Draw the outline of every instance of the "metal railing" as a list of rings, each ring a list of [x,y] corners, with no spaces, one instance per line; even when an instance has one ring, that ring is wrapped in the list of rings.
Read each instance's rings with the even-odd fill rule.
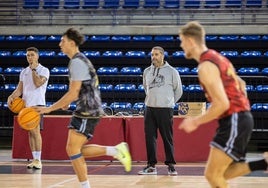
[[[205,25],[267,25],[268,15],[268,6],[264,0],[261,7],[246,7],[246,1],[244,0],[240,7],[225,7],[225,1],[222,0],[219,8],[211,7],[206,7],[205,1],[199,1],[201,2],[199,7],[185,8],[185,1],[180,1],[180,6],[177,8],[165,8],[164,0],[160,0],[159,8],[144,8],[144,1],[140,1],[139,8],[128,9],[123,6],[125,1],[121,0],[119,6],[115,8],[103,8],[104,0],[100,0],[99,8],[95,8],[87,9],[83,8],[83,0],[80,1],[80,6],[77,8],[66,9],[63,4],[63,0],[61,0],[58,9],[43,8],[43,0],[40,0],[40,4],[37,9],[31,8],[24,8],[24,0],[2,0],[0,3],[0,25],[159,25],[178,25],[183,24],[191,20],[198,20]]]

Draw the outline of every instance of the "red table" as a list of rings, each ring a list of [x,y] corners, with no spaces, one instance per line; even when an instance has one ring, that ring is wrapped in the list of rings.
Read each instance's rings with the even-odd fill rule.
[[[70,116],[44,116],[44,130],[41,131],[43,143],[42,146],[42,159],[55,160],[65,160],[69,159],[66,153],[65,147],[66,145],[68,130],[67,126],[70,121]],[[124,141],[124,133],[123,118],[111,117],[103,117],[97,127],[96,127],[93,139],[88,142],[94,144],[109,145],[115,145],[123,141]],[[12,148],[12,158],[31,159],[32,157],[28,140],[28,132],[20,128],[17,122],[16,117],[14,117],[14,124]],[[113,157],[98,157],[96,158],[91,158],[91,160],[96,160],[105,159],[109,160]]]
[[[208,156],[209,150],[209,143],[212,139],[218,124],[214,121],[207,124],[205,124],[200,127],[195,131],[189,134],[182,131],[178,129],[178,125],[183,119],[178,117],[174,117],[174,124],[173,128],[174,132],[174,148],[175,160],[178,162],[189,162],[206,161]],[[143,117],[134,117],[132,118],[126,118],[126,140],[129,144],[133,160],[140,161],[147,161],[146,154],[146,150],[144,132],[144,126]],[[157,155],[158,161],[164,161],[165,157],[163,143],[160,134],[158,134],[157,149]]]

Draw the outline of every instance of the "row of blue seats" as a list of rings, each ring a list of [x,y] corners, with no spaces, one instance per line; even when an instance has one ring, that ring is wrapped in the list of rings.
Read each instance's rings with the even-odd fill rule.
[[[143,71],[141,67],[124,67],[120,69],[117,67],[101,67],[97,69],[97,74],[100,75],[142,75]],[[238,75],[263,75],[267,76],[268,74],[268,67],[261,69],[257,67],[242,67],[237,70]],[[182,75],[196,75],[198,70],[195,66],[195,68],[183,67],[175,67],[178,72]],[[11,74],[18,74],[25,68],[23,67],[9,67],[3,70],[0,66],[0,73]],[[53,75],[64,75],[68,74],[68,68],[66,67],[53,67],[49,72]]]
[[[115,86],[111,84],[100,84],[99,87],[101,92],[144,92],[144,88],[142,84],[138,85],[130,83],[126,83],[122,84],[116,84]],[[68,85],[66,84],[48,84],[47,89],[47,91],[64,92],[68,90]],[[246,87],[247,91],[252,92],[259,92],[268,93],[268,85],[256,85],[258,86],[250,85],[246,85]],[[183,84],[183,91],[186,92],[201,92],[203,91],[200,85],[198,84],[191,84],[187,86]],[[14,91],[16,88],[17,84],[3,84],[5,85],[0,87],[0,90],[9,91]]]
[[[125,110],[131,110],[131,109],[139,111],[143,110],[145,106],[144,102],[137,102],[133,104],[132,104],[129,102],[114,102],[109,105],[105,102],[103,102],[102,105],[103,108],[111,108],[112,110],[116,110],[116,109],[124,111]],[[254,103],[253,105],[252,103],[251,110],[254,111],[268,111],[268,103]],[[0,106],[2,109],[6,109],[8,108],[7,103],[8,102],[0,102]],[[76,108],[76,104],[75,103],[71,103],[69,108],[70,110],[74,110]],[[179,103],[176,103],[174,107],[174,110],[178,110]],[[46,106],[50,106],[54,103],[52,102],[48,102],[47,101]],[[208,102],[207,107],[210,105]]]
[[[43,5],[41,6],[45,9],[58,9],[63,7],[65,9],[74,9],[85,8],[83,9],[92,8],[111,8],[116,9],[121,7],[124,8],[142,8],[140,7],[147,8],[161,8],[159,7],[168,8],[178,8],[182,7],[187,8],[200,8],[202,3],[201,4],[201,0],[182,0],[184,1],[176,0],[164,0],[162,5],[160,0],[142,0],[144,1],[136,0],[123,0],[122,5],[119,0],[80,0],[67,0],[63,0],[63,6],[60,5],[60,0],[43,0]],[[204,8],[220,8],[221,5],[227,8],[241,8],[243,4],[242,0],[227,0],[223,2],[220,0],[204,0]],[[41,0],[24,0],[23,8],[28,9],[39,9],[41,5]],[[249,8],[255,7],[256,8],[261,8],[263,4],[262,5],[262,0],[246,0],[245,6]],[[268,3],[263,5],[268,7]]]
[[[158,35],[154,36],[150,35],[116,35],[112,36],[108,35],[96,35],[90,36],[86,35],[85,38],[86,41],[170,41],[179,40],[179,36],[167,35]],[[0,35],[0,41],[53,41],[60,41],[61,39],[61,35]],[[222,41],[234,41],[239,40],[243,41],[268,40],[268,35],[207,35],[206,38],[207,41],[219,40]]]
[[[124,53],[124,52],[116,50],[109,50],[101,53],[100,51],[83,51],[84,54],[88,57],[96,58],[99,57],[117,57],[138,58],[144,58],[149,57],[151,56],[151,52],[146,53],[145,51],[128,51]],[[268,57],[268,51],[263,52],[259,50],[249,50],[243,51],[239,53],[238,51],[234,50],[223,50],[225,51],[220,51],[221,54],[227,57],[260,57],[265,56],[263,57]],[[6,50],[0,50],[0,57],[13,57],[11,56],[18,57],[25,57],[27,52],[23,51],[17,51],[13,52]],[[67,56],[61,52],[57,52],[49,50],[42,50],[38,53],[40,57],[54,57],[58,56],[60,57]],[[171,56],[172,57],[184,57],[184,52],[182,51],[176,51],[170,54],[166,51],[165,52],[165,57]]]

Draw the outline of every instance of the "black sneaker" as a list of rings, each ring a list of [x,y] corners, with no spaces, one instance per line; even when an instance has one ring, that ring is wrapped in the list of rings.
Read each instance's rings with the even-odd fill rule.
[[[155,167],[149,166],[146,167],[142,170],[137,173],[140,175],[157,175],[157,171]]]
[[[169,164],[168,167],[168,175],[174,176],[178,175],[177,171],[175,170],[177,169],[175,169],[173,164]]]

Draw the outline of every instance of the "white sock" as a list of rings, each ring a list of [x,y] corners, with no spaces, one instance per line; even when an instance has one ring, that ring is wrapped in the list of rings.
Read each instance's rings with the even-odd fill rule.
[[[81,182],[80,181],[81,187],[82,188],[90,188],[90,185],[88,179],[87,181]]]
[[[113,146],[107,146],[106,149],[106,155],[109,156],[115,156],[117,153],[117,149]]]
[[[34,159],[36,159],[36,151],[32,151],[33,160]]]
[[[37,158],[40,162],[41,160],[41,151],[37,151],[35,152],[36,156],[36,160]]]

